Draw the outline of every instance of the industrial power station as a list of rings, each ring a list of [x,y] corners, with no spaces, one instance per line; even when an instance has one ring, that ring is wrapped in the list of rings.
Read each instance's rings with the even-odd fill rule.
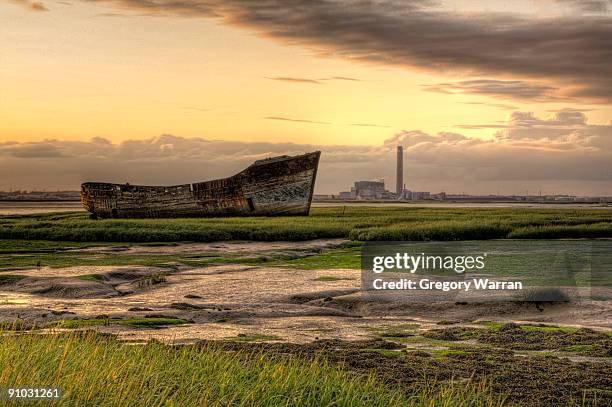
[[[348,200],[423,200],[435,198],[428,192],[414,192],[406,189],[404,182],[403,146],[397,146],[396,165],[396,186],[394,192],[388,191],[385,187],[384,179],[360,181],[356,181],[350,191],[340,192],[338,198]]]

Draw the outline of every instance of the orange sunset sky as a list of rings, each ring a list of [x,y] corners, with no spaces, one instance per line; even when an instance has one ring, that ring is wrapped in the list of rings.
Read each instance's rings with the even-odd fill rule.
[[[75,189],[85,180],[165,184],[189,182],[231,175],[255,159],[278,154],[293,154],[320,148],[323,153],[316,193],[330,193],[348,189],[354,180],[384,177],[389,186],[394,185],[393,148],[405,145],[408,188],[419,190],[476,193],[523,193],[527,190],[585,195],[612,195],[612,46],[612,3],[605,1],[542,0],[538,1],[351,1],[79,0],[0,0],[0,189]]]

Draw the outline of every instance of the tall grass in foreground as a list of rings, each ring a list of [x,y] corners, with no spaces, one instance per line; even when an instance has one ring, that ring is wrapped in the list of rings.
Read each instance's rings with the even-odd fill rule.
[[[49,240],[83,242],[161,242],[242,240],[273,241],[277,240],[296,241],[324,238],[348,238],[361,241],[376,240],[462,240],[512,238],[551,238],[580,237],[589,238],[612,237],[612,210],[562,209],[522,209],[426,208],[376,207],[332,207],[328,208],[313,208],[309,217],[249,217],[162,219],[110,219],[90,220],[85,213],[71,213],[0,217],[0,239]]]
[[[267,356],[261,353],[239,354],[225,352],[214,347],[197,347],[193,346],[173,347],[157,343],[133,345],[118,342],[114,338],[82,331],[78,333],[42,335],[32,334],[11,335],[7,332],[1,337],[0,356],[0,382],[4,386],[31,386],[60,387],[64,393],[58,405],[82,406],[195,406],[224,405],[247,406],[432,406],[488,406],[501,405],[502,400],[493,396],[488,387],[463,385],[439,388],[425,386],[411,397],[401,390],[379,382],[374,377],[352,374],[329,365],[323,360],[307,361],[297,358]]]

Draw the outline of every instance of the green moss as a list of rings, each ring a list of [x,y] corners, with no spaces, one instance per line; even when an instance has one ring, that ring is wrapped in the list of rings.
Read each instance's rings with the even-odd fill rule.
[[[222,256],[213,256],[205,254],[158,254],[136,255],[108,253],[101,253],[72,250],[66,251],[33,254],[13,253],[0,254],[0,269],[17,269],[45,267],[61,268],[79,266],[108,266],[139,265],[153,267],[164,267],[171,270],[176,268],[176,263],[192,266],[204,266],[216,264],[243,263],[238,256],[229,254]]]
[[[478,323],[484,325],[490,329],[494,330],[498,330],[505,324],[500,322],[486,321],[481,321]]]
[[[360,245],[347,248],[326,249],[317,254],[312,255],[295,259],[285,260],[279,260],[269,264],[272,265],[310,270],[325,269],[360,269],[361,265],[361,254]]]
[[[547,358],[557,358],[557,354],[551,351],[544,351],[540,352],[533,352],[531,355],[533,356]]]
[[[411,337],[415,335],[421,325],[417,323],[402,323],[404,324],[388,325],[384,325],[373,327],[369,327],[368,329],[379,337],[390,340],[399,341],[401,342],[405,338]]]
[[[589,354],[593,352],[595,350],[595,346],[593,345],[584,344],[580,344],[578,345],[572,345],[566,346],[561,350],[568,352],[581,353],[585,353]]]
[[[386,340],[401,343],[415,345],[413,344],[423,345],[423,347],[437,347],[444,346],[449,347],[454,346],[458,343],[455,341],[450,341],[434,339],[422,336],[423,335],[416,335],[412,336],[399,337],[385,336],[384,339]]]
[[[139,318],[123,319],[118,322],[122,325],[134,327],[144,327],[142,328],[152,327],[152,328],[161,326],[186,324],[189,322],[181,318],[162,317],[147,317],[143,318]]]
[[[44,240],[4,239],[0,239],[0,253],[39,253],[59,251],[64,251],[70,249],[81,249],[96,246],[103,246],[117,244],[108,242],[106,243],[79,242],[61,241]]]
[[[51,327],[66,328],[66,329],[81,328],[90,326],[107,325],[123,325],[133,327],[153,328],[158,327],[172,325],[186,324],[188,321],[179,318],[161,317],[146,317],[142,318],[127,318],[129,319],[111,318],[81,319],[56,321],[50,324]]]
[[[102,275],[98,274],[89,274],[87,275],[81,275],[76,277],[76,278],[87,281],[102,281],[104,277]]]
[[[460,355],[467,355],[470,353],[466,351],[458,349],[428,349],[425,351],[430,353],[434,356],[438,358],[442,358],[455,356]]]
[[[25,278],[25,276],[19,275],[15,275],[0,273],[0,284],[3,284],[15,282]]]
[[[365,352],[372,352],[380,354],[386,357],[399,357],[402,353],[401,351],[397,350],[384,349],[372,348],[362,348],[364,349],[360,349],[360,351]]]
[[[525,331],[533,331],[554,332],[558,332],[571,333],[575,332],[578,328],[570,327],[559,326],[543,325],[537,325],[523,324],[518,326]],[[490,321],[481,321],[480,324],[484,325],[490,329],[495,331],[499,331],[501,327],[505,325],[506,323]]]
[[[232,337],[225,338],[225,340],[239,342],[253,342],[272,341],[282,339],[279,337],[274,335],[256,334],[239,334],[239,335]]]
[[[550,332],[554,332],[573,333],[577,331],[577,328],[571,327],[556,326],[540,325],[520,325],[521,329],[525,331],[537,331]]]
[[[334,276],[324,275],[316,278],[315,281],[326,282],[332,282],[337,281],[344,280],[344,278]]]

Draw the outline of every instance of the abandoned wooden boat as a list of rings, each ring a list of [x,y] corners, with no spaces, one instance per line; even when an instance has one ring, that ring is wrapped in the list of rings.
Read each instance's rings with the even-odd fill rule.
[[[243,216],[305,216],[309,214],[320,155],[320,151],[297,156],[280,156],[257,161],[236,175],[226,178],[196,183],[171,186],[144,186],[95,182],[86,182],[81,185],[81,203],[94,217],[107,218],[143,218],[188,217]]]

